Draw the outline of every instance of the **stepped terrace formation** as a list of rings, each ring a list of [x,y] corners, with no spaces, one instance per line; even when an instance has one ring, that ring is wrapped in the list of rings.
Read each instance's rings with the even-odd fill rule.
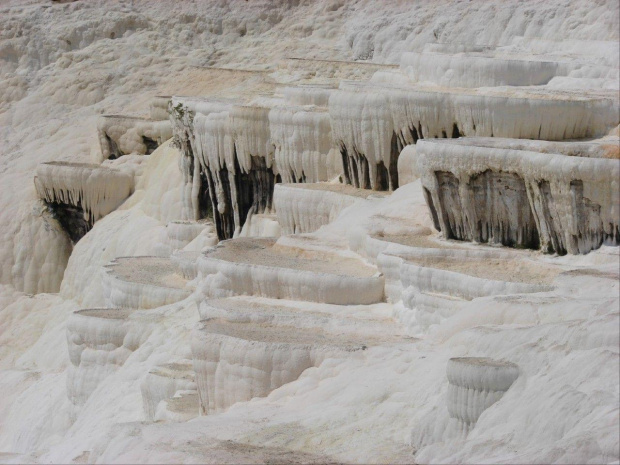
[[[189,2],[5,0],[0,7],[0,358],[0,463],[619,463],[618,414],[620,319],[620,7],[616,0],[519,0],[412,0],[408,2],[359,0]]]

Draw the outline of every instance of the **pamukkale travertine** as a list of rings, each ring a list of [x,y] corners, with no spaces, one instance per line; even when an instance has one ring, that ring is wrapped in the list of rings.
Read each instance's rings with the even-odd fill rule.
[[[619,104],[620,11],[617,1],[500,1],[412,0],[408,2],[357,0],[200,2],[152,0],[6,0],[0,7],[0,463],[612,463],[620,461],[619,376],[620,117]]]

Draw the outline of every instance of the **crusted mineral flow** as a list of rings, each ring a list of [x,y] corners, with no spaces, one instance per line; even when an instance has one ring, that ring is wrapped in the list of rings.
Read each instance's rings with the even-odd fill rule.
[[[143,118],[119,115],[105,115],[99,119],[98,128],[98,134],[103,160],[110,159],[116,159],[124,155],[133,154],[149,155],[161,144],[173,136],[169,120],[152,120]],[[162,116],[156,111],[158,117]]]
[[[617,139],[586,143],[521,141],[474,138],[455,141],[425,141],[417,145],[418,161],[417,168],[421,176],[425,197],[437,229],[443,232],[444,237],[468,241],[498,243],[513,247],[541,249],[545,252],[563,254],[584,254],[605,244],[620,245],[620,238],[618,214],[620,210],[619,185],[620,168],[617,161]]]
[[[148,421],[167,420],[186,421],[198,415],[199,409],[194,369],[192,363],[172,363],[159,366],[150,370],[141,384],[141,391],[145,415]]]
[[[199,329],[195,330],[192,339],[192,354],[202,414],[210,414],[224,411],[237,402],[249,401],[253,398],[266,396],[272,391],[299,378],[303,370],[320,365],[325,358],[338,357],[348,357],[350,353],[366,349],[370,343],[363,338],[353,337],[341,334],[333,335],[318,328],[305,328],[229,320],[224,318],[211,318],[201,322]]]
[[[170,259],[178,268],[181,275],[187,280],[192,280],[196,278],[198,274],[197,263],[198,259],[202,254],[202,252],[193,250],[189,251],[181,250],[177,250],[170,255]]]
[[[187,288],[187,282],[177,264],[169,258],[144,256],[118,257],[105,267],[106,271],[103,276],[103,286],[106,305],[121,307],[129,307],[141,309],[149,309],[171,304],[186,298],[191,294],[191,290]]]
[[[72,365],[68,371],[67,382],[67,391],[69,398],[74,405],[79,406],[83,405],[91,394],[104,379],[123,365],[127,359],[148,337],[152,328],[151,322],[145,318],[135,319],[131,317],[133,310],[125,308],[99,308],[81,310],[73,313],[67,322],[67,340],[70,360]]]
[[[482,136],[556,140],[588,137],[605,134],[618,124],[617,93],[605,92],[582,94],[538,88],[498,88],[460,89],[416,87],[395,82],[361,82],[347,81],[341,83],[339,90],[330,94],[329,109],[332,126],[332,136],[342,155],[344,175],[347,182],[357,187],[379,190],[394,190],[399,186],[398,173],[398,157],[404,146],[416,143],[421,139]]]
[[[74,243],[83,237],[92,227],[95,222],[115,209],[133,192],[134,186],[133,176],[115,169],[93,164],[88,164],[61,162],[49,162],[41,164],[37,167],[34,183],[39,196],[48,206]]]
[[[274,239],[258,239],[240,238],[222,242],[199,258],[198,265],[199,274],[204,278],[213,275],[206,280],[205,289],[208,295],[219,297],[237,295],[253,295],[267,297],[346,305],[376,303],[383,300],[383,278],[375,269],[354,258],[347,258],[317,251],[278,245]]]
[[[342,210],[373,195],[382,197],[381,193],[356,188],[350,185],[329,183],[310,183],[306,184],[276,184],[274,195],[274,203],[278,219],[284,234],[295,234],[312,232],[336,219]]]
[[[475,425],[481,414],[493,404],[499,401],[519,376],[519,370],[518,366],[510,362],[495,360],[489,358],[468,357],[450,359],[447,366],[448,390],[448,410],[450,417],[456,419],[458,423],[458,433],[465,436]]]

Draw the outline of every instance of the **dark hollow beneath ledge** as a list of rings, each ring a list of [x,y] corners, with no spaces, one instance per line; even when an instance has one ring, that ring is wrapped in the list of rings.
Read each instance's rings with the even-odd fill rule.
[[[76,206],[58,202],[46,202],[47,207],[54,218],[58,220],[64,230],[69,236],[71,240],[75,245],[92,227],[92,223],[85,219],[84,212],[80,204]]]

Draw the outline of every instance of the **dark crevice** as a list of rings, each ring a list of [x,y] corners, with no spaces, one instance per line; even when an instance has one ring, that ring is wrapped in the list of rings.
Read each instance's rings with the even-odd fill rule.
[[[539,188],[541,193],[542,215],[541,221],[544,221],[550,242],[546,248],[546,253],[551,253],[555,252],[560,255],[565,255],[567,252],[564,242],[564,238],[562,232],[562,227],[559,221],[559,214],[556,209],[554,199],[551,192],[550,183],[547,181],[543,181],[539,183]]]
[[[143,143],[146,147],[146,155],[149,155],[153,153],[159,146],[158,142],[157,141],[142,135],[142,139]]]
[[[462,135],[456,123],[453,124],[453,125],[451,138],[458,138]]]
[[[352,184],[352,180],[350,174],[350,168],[349,159],[346,147],[341,142],[340,147],[340,151],[342,160],[344,180],[346,184]]]
[[[462,204],[459,189],[459,180],[452,173],[440,171],[435,173],[437,179],[439,199],[442,209],[442,221],[445,226],[443,231],[445,239],[473,240],[468,230],[465,226],[464,218],[462,214]]]
[[[77,206],[75,206],[58,202],[45,202],[52,216],[57,220],[68,235],[73,243],[76,243],[92,228],[93,224],[84,218],[84,212],[79,202]]]
[[[362,170],[363,186],[361,186],[362,188],[367,189],[371,189],[370,175],[369,164],[367,159],[364,155],[358,154],[359,159]]]
[[[240,228],[244,225],[250,214],[259,214],[271,209],[272,204],[274,187],[276,178],[271,168],[267,167],[265,158],[255,156],[251,156],[251,167],[248,173],[242,172],[235,153],[235,168],[236,174],[235,179],[237,194],[237,202],[239,214]]]
[[[377,190],[395,190],[399,187],[398,172],[398,158],[404,146],[400,139],[397,136],[395,132],[394,132],[392,137],[391,144],[390,160],[389,169],[389,183],[387,187],[378,187]]]
[[[378,190],[384,191],[389,190],[389,176],[388,171],[383,162],[384,161],[380,161],[377,166],[376,171],[375,187]]]
[[[106,134],[105,136],[108,145],[108,149],[110,154],[108,159],[113,160],[118,158],[123,155],[118,147],[118,146],[115,141]]]
[[[430,210],[434,226],[436,230],[441,231],[441,227],[438,216],[432,197],[430,193],[427,189],[423,187],[423,194],[426,202]]]

